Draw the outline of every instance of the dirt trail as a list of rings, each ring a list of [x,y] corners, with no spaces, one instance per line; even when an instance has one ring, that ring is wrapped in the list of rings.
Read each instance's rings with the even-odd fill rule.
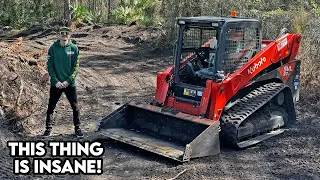
[[[157,155],[153,154],[110,140],[104,140],[105,152],[103,159],[104,174],[100,176],[86,176],[82,175],[72,176],[35,176],[40,178],[59,179],[167,179],[175,176],[186,169],[188,169],[176,179],[320,179],[320,120],[317,115],[308,115],[299,111],[299,117],[297,125],[283,134],[250,148],[239,151],[222,147],[221,152],[218,156],[195,159],[187,163],[181,164]],[[117,103],[124,103],[132,99],[136,99],[142,102],[148,102],[152,99],[155,89],[156,72],[164,70],[172,61],[172,52],[155,51],[150,45],[138,42],[143,42],[146,37],[156,38],[159,34],[154,31],[147,30],[143,28],[118,26],[120,27],[106,27],[95,29],[87,27],[77,31],[72,38],[80,48],[81,58],[80,72],[77,80],[78,94],[81,111],[81,121],[86,134],[84,140],[91,140],[95,138],[93,133],[100,118],[104,117],[118,107]],[[44,140],[73,140],[72,112],[64,95],[56,107],[55,125],[53,137]],[[24,125],[30,128],[29,136],[22,140],[39,140],[38,135],[43,134],[45,112],[47,104],[47,99],[43,99],[41,111]],[[56,37],[52,35],[31,40],[24,40],[23,47],[32,51],[49,47]],[[0,154],[0,163],[2,167],[0,171],[0,177],[17,178],[12,173],[12,159],[8,156],[9,152],[7,148]],[[47,89],[44,94],[49,94]],[[28,178],[26,175],[20,178]]]

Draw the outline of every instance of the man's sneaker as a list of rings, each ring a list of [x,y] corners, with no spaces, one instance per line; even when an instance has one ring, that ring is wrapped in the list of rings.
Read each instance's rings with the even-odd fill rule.
[[[83,137],[83,135],[81,129],[79,128],[80,129],[76,129],[75,132],[76,135],[79,139],[79,137]]]
[[[52,129],[46,129],[43,135],[41,136],[50,136],[51,135]]]

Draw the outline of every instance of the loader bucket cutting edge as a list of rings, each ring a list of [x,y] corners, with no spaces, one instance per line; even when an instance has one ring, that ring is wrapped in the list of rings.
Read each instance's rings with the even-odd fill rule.
[[[162,108],[150,105],[138,104],[132,101],[122,106],[101,120],[98,130],[99,135],[119,141],[160,155],[182,162],[188,161],[192,158],[214,155],[220,153],[219,132],[219,122],[182,113],[176,113],[164,112]]]

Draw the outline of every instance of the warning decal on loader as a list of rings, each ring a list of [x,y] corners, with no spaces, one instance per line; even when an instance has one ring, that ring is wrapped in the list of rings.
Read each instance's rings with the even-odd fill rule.
[[[295,62],[292,63],[284,65],[283,66],[279,68],[279,71],[282,77],[284,84],[287,81],[293,72],[296,64]]]
[[[195,97],[196,95],[196,90],[189,89],[185,88],[184,91],[184,93],[183,94],[187,96],[191,96]]]

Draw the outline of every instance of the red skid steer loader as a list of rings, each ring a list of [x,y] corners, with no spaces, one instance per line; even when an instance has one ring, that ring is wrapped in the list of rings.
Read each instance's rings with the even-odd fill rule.
[[[99,127],[97,131],[100,135],[182,162],[188,161],[193,158],[215,155],[220,152],[220,143],[229,146],[242,149],[256,144],[281,133],[296,121],[295,102],[299,101],[300,61],[295,59],[298,52],[301,39],[301,35],[288,33],[285,28],[275,40],[262,40],[261,23],[255,19],[228,17],[186,17],[177,19],[179,27],[178,38],[176,46],[174,66],[157,74],[156,90],[154,100],[149,103],[139,103],[132,101],[124,105],[101,120]]]

